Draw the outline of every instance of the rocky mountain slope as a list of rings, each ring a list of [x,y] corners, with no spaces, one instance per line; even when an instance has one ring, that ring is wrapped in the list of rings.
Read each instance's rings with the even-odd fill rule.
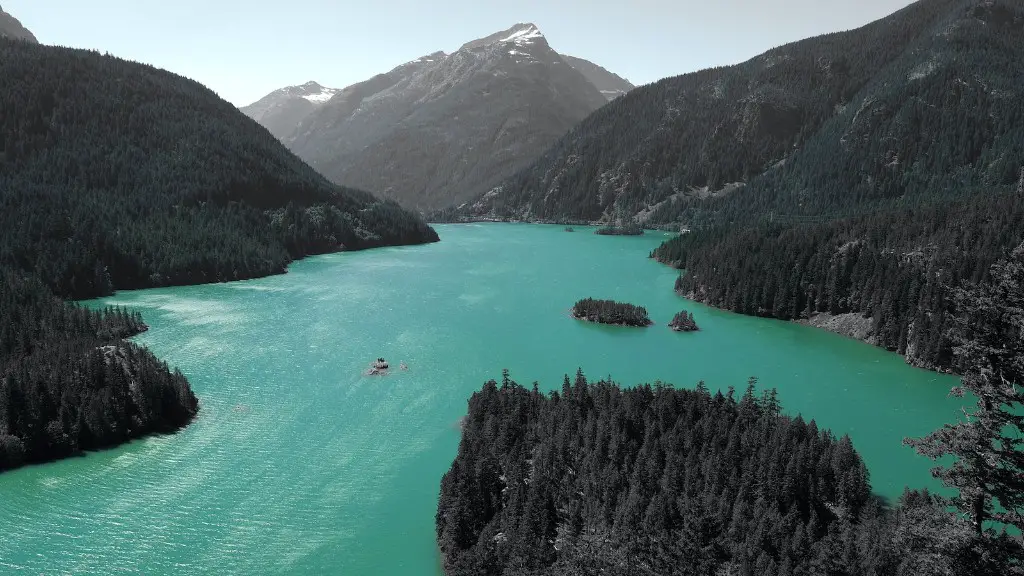
[[[327,103],[311,106],[301,102],[302,96],[287,96],[275,109],[275,97],[243,109],[265,125],[292,150],[331,180],[377,192],[411,207],[427,210],[462,202],[482,193],[524,167],[559,137],[629,84],[594,65],[576,59],[573,65],[553,50],[536,25],[525,23],[466,44],[452,54],[433,53],[335,93]],[[295,128],[289,132],[287,119],[302,117]]]
[[[14,39],[23,40],[33,43],[38,42],[32,32],[25,28],[18,19],[6,12],[0,6],[0,37],[5,37]]]
[[[590,61],[563,54],[563,59],[578,71],[582,73],[609,101],[625,94],[634,88],[633,84],[621,77]]]
[[[283,88],[268,95],[256,102],[241,109],[242,112],[260,123],[279,139],[283,139],[291,134],[297,125],[310,114],[327,103],[340,90],[324,87],[314,81],[302,85]]]

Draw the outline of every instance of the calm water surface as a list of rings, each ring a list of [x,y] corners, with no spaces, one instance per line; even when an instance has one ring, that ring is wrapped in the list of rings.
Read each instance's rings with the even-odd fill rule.
[[[569,235],[561,227],[489,224],[439,227],[441,244],[318,257],[294,264],[289,274],[250,282],[120,293],[101,302],[139,309],[152,329],[138,339],[189,377],[201,403],[201,415],[191,427],[176,436],[146,439],[111,451],[0,475],[0,574],[261,574],[438,575],[433,526],[439,481],[455,454],[459,438],[457,422],[471,393],[506,367],[518,381],[557,390],[563,374],[581,367],[593,378],[609,375],[624,383],[664,381],[690,387],[703,378],[712,389],[736,386],[741,392],[749,375],[779,389],[784,408],[852,437],[869,466],[875,491],[894,498],[906,484],[935,486],[927,474],[929,463],[901,445],[902,436],[922,434],[955,417],[958,403],[945,397],[955,379],[910,368],[900,358],[864,344],[802,326],[729,314],[684,301],[671,292],[676,272],[645,257],[664,237],[652,234],[639,238],[599,237],[582,228]],[[612,328],[576,322],[566,314],[573,301],[586,296],[618,299],[646,306],[657,325],[647,329]],[[379,356],[408,363],[410,370],[379,379],[361,376],[369,361]],[[665,328],[672,315],[684,306],[692,311],[703,332],[679,335]]]

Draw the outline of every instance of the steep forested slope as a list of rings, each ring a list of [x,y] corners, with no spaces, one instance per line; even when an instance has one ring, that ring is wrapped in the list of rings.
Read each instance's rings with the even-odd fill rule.
[[[41,46],[0,39],[0,138],[0,263],[36,274],[61,296],[84,297],[106,294],[113,289],[232,280],[280,272],[291,259],[319,252],[431,241],[438,237],[419,217],[361,191],[333,186],[284,148],[269,133],[200,84],[161,70],[86,51]]]
[[[1019,88],[1024,70],[1024,7],[1008,0],[922,0],[891,16],[854,31],[832,34],[780,47],[738,66],[712,69],[665,80],[635,90],[593,114],[548,151],[534,164],[462,210],[461,214],[543,219],[638,218],[649,223],[676,222],[696,226],[711,220],[731,221],[769,213],[827,215],[870,209],[880,201],[919,195],[947,194],[984,187],[1016,186],[1024,163],[1024,95]]]
[[[1012,193],[971,196],[960,202],[935,202],[824,223],[770,223],[738,229],[723,226],[679,236],[656,249],[653,257],[686,270],[675,284],[680,295],[738,313],[792,320],[804,320],[870,342],[906,356],[909,362],[924,368],[954,369],[948,332],[950,316],[950,288],[987,281],[988,267],[1024,239],[1024,194]]]
[[[436,520],[438,541],[448,575],[694,575],[791,576],[799,574],[858,576],[914,576],[942,574],[1007,574],[1005,565],[986,568],[971,548],[971,530],[965,522],[947,515],[929,494],[906,491],[898,509],[890,511],[871,497],[867,471],[847,436],[840,439],[799,417],[782,416],[774,390],[755,398],[752,387],[738,400],[733,393],[711,395],[701,384],[695,392],[648,385],[624,390],[608,382],[589,383],[579,372],[574,383],[565,378],[561,392],[548,395],[522,388],[506,378],[500,385],[492,380],[471,398],[457,457],[443,479]]]

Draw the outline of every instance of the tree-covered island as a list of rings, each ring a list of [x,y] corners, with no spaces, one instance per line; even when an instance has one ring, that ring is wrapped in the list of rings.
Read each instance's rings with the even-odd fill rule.
[[[688,332],[699,331],[699,328],[694,319],[692,314],[684,310],[676,314],[668,326],[673,330],[679,332]]]
[[[574,318],[591,322],[621,326],[644,327],[654,324],[649,318],[646,308],[627,303],[621,303],[610,300],[596,300],[592,298],[587,298],[576,302],[572,309],[572,314]]]

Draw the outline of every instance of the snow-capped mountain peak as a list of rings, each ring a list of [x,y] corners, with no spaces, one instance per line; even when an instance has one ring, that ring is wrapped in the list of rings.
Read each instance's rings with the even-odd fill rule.
[[[540,38],[544,38],[544,36],[534,24],[518,24],[510,30],[511,33],[506,37],[501,39],[500,42],[513,42],[517,45],[527,45],[532,44],[535,39]]]
[[[489,46],[505,44],[511,44],[522,47],[531,46],[537,44],[546,44],[546,38],[535,24],[529,23],[519,23],[510,28],[491,35],[468,43],[462,46],[461,50],[475,50]]]

